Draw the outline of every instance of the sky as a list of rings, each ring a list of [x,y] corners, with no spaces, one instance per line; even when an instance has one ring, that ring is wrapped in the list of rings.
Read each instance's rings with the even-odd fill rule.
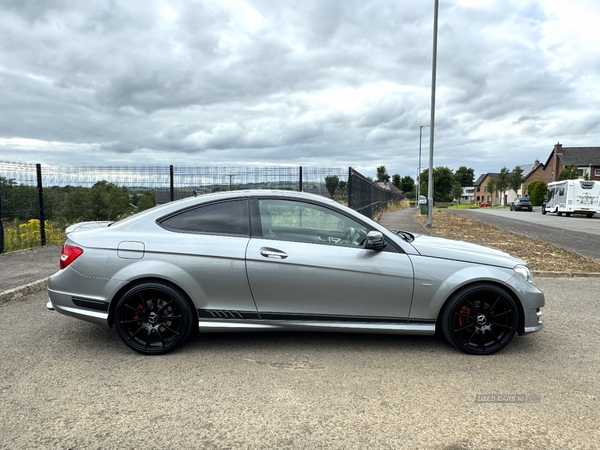
[[[388,173],[416,177],[419,160],[419,137],[422,130],[421,167],[428,167],[430,146],[430,123],[434,0],[234,0],[200,1],[170,0],[1,0],[0,11],[0,161],[65,165],[285,166],[354,167],[366,176],[375,176],[377,166],[385,165]],[[600,0],[439,0],[439,14],[433,166],[474,168],[475,176],[540,161],[544,164],[557,142],[566,147],[600,146]]]

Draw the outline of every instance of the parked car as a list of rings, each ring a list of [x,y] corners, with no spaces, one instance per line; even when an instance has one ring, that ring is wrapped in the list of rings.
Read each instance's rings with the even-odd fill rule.
[[[481,207],[491,207],[492,205],[493,204],[489,201],[483,201],[485,202],[480,202],[479,205]]]
[[[527,211],[531,212],[533,211],[533,207],[531,201],[530,203],[529,197],[523,197],[521,198],[516,198],[510,205],[510,211]]]
[[[234,191],[189,198],[159,206],[117,222],[89,222],[69,226],[60,259],[60,270],[48,279],[49,309],[94,323],[113,326],[125,344],[141,354],[162,354],[177,348],[194,332],[269,330],[302,330],[417,334],[432,335],[438,330],[453,346],[470,354],[491,354],[505,347],[516,333],[520,335],[542,330],[540,307],[544,307],[544,295],[535,286],[526,262],[499,250],[459,241],[389,230],[333,200],[307,193],[258,190]]]

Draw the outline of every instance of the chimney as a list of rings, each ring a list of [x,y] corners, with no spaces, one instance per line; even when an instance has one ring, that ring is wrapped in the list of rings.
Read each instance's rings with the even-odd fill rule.
[[[561,144],[558,142],[554,147],[554,154],[559,155],[557,154],[562,154],[562,144]]]

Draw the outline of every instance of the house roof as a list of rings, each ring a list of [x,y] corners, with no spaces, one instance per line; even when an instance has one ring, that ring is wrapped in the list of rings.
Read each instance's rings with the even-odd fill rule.
[[[600,147],[563,147],[562,152],[562,156],[558,155],[562,163],[566,166],[573,165],[577,166],[600,165]]]
[[[557,154],[561,162],[565,167],[568,166],[573,165],[577,167],[593,165],[591,166],[600,166],[600,147],[562,147],[560,152]],[[546,167],[554,154],[554,150],[549,156],[546,165]]]
[[[479,176],[477,180],[475,181],[474,186],[478,186],[482,184],[485,179],[485,178],[489,176],[491,178],[495,181],[498,181],[499,173],[487,173]]]
[[[403,193],[402,191],[395,186],[390,182],[386,182],[376,182],[376,183],[380,188],[385,189],[390,191],[394,194],[399,195]]]
[[[537,167],[536,164],[526,164],[518,166],[521,168],[522,172],[522,176],[526,178],[533,170]]]

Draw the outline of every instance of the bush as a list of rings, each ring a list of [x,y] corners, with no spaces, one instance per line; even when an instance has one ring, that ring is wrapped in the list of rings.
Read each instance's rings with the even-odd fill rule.
[[[543,181],[537,181],[529,184],[528,189],[530,200],[533,206],[538,206],[542,205],[545,196],[547,192],[547,184]]]

